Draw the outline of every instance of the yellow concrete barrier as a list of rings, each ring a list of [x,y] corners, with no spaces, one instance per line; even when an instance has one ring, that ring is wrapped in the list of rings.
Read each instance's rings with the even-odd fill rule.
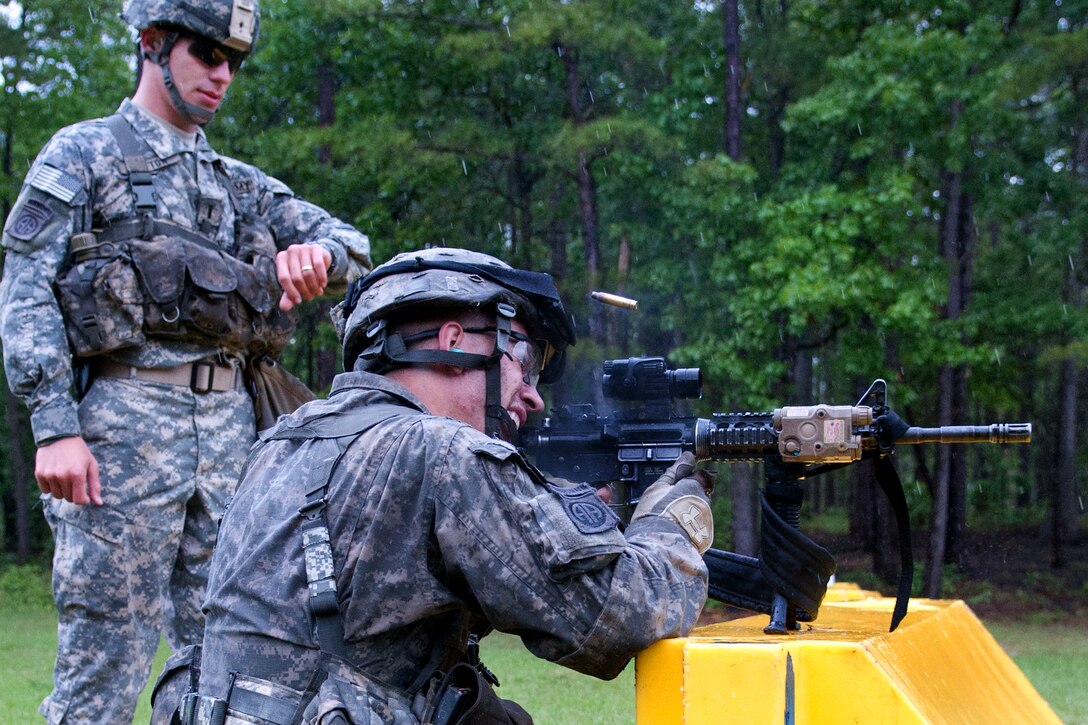
[[[1055,714],[963,601],[912,599],[906,617],[894,633],[887,632],[895,600],[848,585],[832,585],[816,622],[789,636],[763,635],[767,617],[760,615],[698,628],[685,638],[661,641],[638,656],[636,663],[636,717],[638,725],[717,725],[722,723],[808,725],[956,724],[984,723],[1000,725],[1061,723]]]

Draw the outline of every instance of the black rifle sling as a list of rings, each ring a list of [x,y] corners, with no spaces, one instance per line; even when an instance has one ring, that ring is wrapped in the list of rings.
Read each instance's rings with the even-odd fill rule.
[[[760,558],[710,548],[703,557],[709,570],[709,597],[736,607],[770,615],[775,594],[782,594],[796,607],[796,620],[808,622],[815,619],[829,580],[835,569],[834,559],[825,549],[776,514],[765,498],[761,496],[762,508]]]
[[[718,549],[710,548],[704,554],[703,558],[708,568],[709,578],[709,596],[718,601],[747,610],[769,614],[774,591],[761,572],[758,558]],[[803,621],[811,621],[811,615],[800,610],[797,617]]]
[[[834,572],[834,562],[823,548],[775,516],[769,516],[765,506],[762,526],[770,526],[770,539],[763,537],[760,552],[775,559],[772,563],[758,558],[711,548],[703,555],[709,574],[709,597],[729,605],[769,615],[776,590],[763,571],[767,566],[789,574],[774,578],[780,582],[787,581],[792,585],[789,592],[782,592],[797,608],[797,621],[813,621],[818,613],[819,604],[826,589],[827,578]],[[894,631],[906,614],[913,582],[913,555],[908,507],[902,485],[890,455],[882,455],[874,462],[876,482],[887,497],[895,516],[901,569],[895,605],[889,631]],[[768,543],[780,538],[788,544],[783,549]]]
[[[835,571],[835,560],[829,552],[798,529],[796,521],[792,523],[778,513],[771,500],[771,494],[768,487],[761,492],[760,568],[765,578],[776,593],[783,595],[790,604],[816,618],[828,584]],[[795,486],[797,497],[796,507],[799,511],[802,490]],[[797,619],[805,621],[797,611]]]
[[[904,491],[890,454],[880,456],[875,462],[875,476],[878,484],[887,497],[893,511],[896,521],[901,570],[896,599],[889,631],[894,631],[906,615],[913,582],[913,552],[909,513]]]

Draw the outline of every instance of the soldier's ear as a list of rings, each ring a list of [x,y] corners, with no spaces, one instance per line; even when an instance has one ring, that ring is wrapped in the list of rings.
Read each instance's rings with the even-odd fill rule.
[[[453,320],[445,322],[439,329],[438,338],[438,348],[441,350],[452,350],[459,349],[463,341],[465,336],[462,325],[458,322]]]
[[[146,50],[156,53],[162,50],[164,42],[164,33],[161,28],[153,27],[149,27],[140,31],[140,40],[141,44]]]

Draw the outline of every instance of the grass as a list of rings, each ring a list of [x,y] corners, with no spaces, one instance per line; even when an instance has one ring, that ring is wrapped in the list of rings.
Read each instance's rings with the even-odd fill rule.
[[[522,703],[540,725],[563,725],[567,723],[621,725],[634,723],[634,668],[632,664],[614,681],[601,682],[532,657],[515,637],[495,633],[482,642],[482,658],[501,678],[500,696]],[[35,710],[51,687],[51,672],[56,640],[54,611],[34,589],[48,585],[23,571],[19,587],[5,586],[4,574],[0,572],[0,725],[19,725],[41,721]],[[1088,677],[1088,630],[1051,622],[1031,620],[1019,623],[990,624],[988,628],[1066,725],[1088,725],[1088,695],[1082,685]],[[141,695],[135,722],[147,723],[150,715],[149,688]],[[153,676],[157,674],[167,654],[165,644],[160,649],[153,667]]]
[[[986,626],[1035,687],[1067,725],[1088,725],[1088,696],[1084,689],[1084,683],[1088,677],[1088,631],[1083,627],[1046,623],[1029,622],[1012,624],[1004,623]]]
[[[21,725],[43,721],[37,713],[38,704],[52,690],[52,672],[56,643],[56,615],[52,609],[36,610],[3,608],[0,612],[0,725]],[[140,696],[134,723],[148,723],[151,714],[150,701],[151,684],[168,656],[168,647],[162,642],[152,667],[152,681]]]

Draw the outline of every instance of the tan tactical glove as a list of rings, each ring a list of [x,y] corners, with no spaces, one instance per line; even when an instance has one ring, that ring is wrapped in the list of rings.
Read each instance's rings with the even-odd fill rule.
[[[644,491],[632,515],[631,521],[648,516],[658,516],[672,520],[680,525],[701,555],[712,545],[714,535],[713,519],[709,503],[709,495],[713,489],[715,474],[703,469],[695,469],[695,456],[686,451],[662,476]]]

